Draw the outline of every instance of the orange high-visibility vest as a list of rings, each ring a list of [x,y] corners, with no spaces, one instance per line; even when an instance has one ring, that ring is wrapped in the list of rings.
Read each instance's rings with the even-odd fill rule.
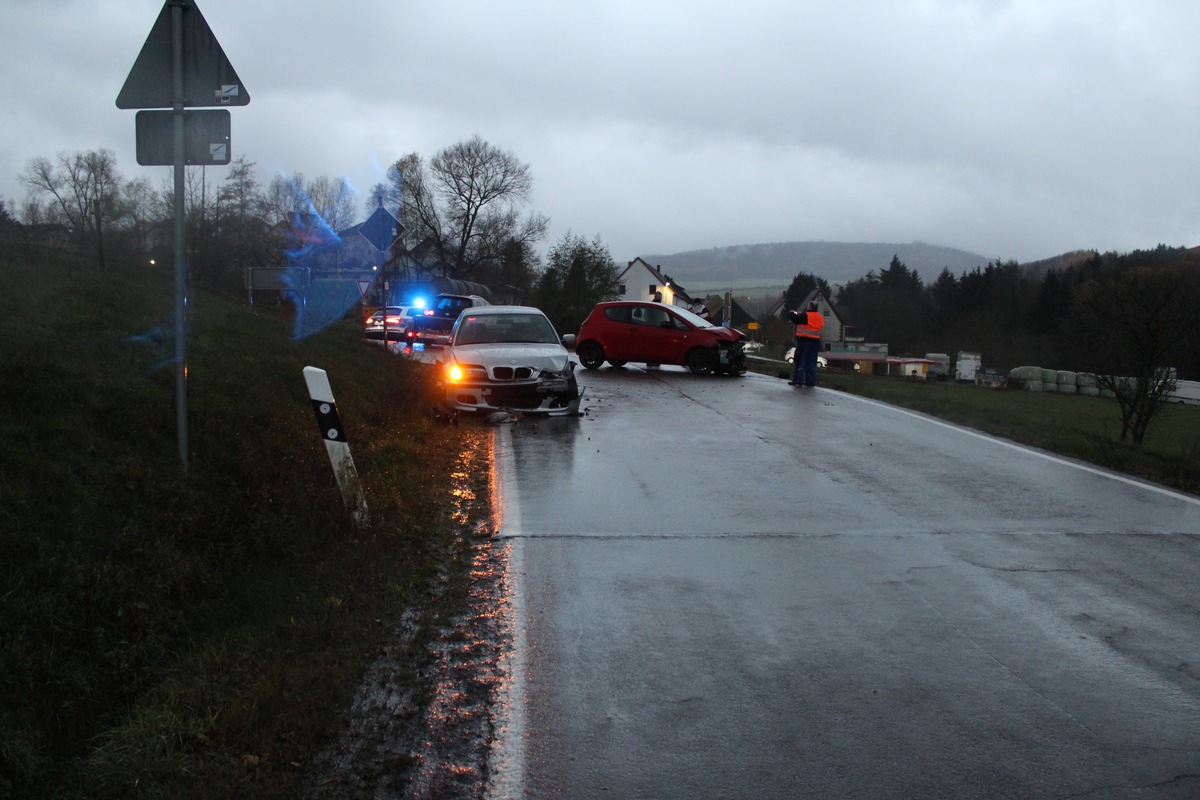
[[[796,325],[795,334],[796,338],[812,338],[819,339],[824,323],[824,316],[818,312],[809,311],[805,312],[805,321]]]

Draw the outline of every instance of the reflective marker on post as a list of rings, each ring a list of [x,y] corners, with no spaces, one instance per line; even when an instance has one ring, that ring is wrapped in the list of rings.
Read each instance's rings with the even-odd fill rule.
[[[346,437],[339,418],[330,383],[324,370],[313,367],[305,367],[303,372],[315,413],[320,431],[346,506],[351,512],[357,525],[362,526],[368,521],[368,510]]]

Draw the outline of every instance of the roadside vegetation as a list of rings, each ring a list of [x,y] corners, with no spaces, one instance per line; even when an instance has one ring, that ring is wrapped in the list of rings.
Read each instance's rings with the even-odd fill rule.
[[[1200,494],[1200,407],[1168,403],[1160,412],[1141,445],[1121,441],[1122,415],[1115,400],[1072,395],[1046,394],[942,381],[927,381],[857,374],[830,369],[820,371],[819,382],[823,387],[867,397],[909,409],[1021,443],[1156,482],[1194,494]],[[781,365],[763,361],[752,361],[752,367],[763,374],[776,375]]]
[[[416,683],[439,617],[463,603],[470,550],[449,475],[480,468],[479,428],[444,428],[424,413],[427,388],[421,368],[363,340],[357,321],[343,321],[305,340],[292,340],[290,312],[201,291],[191,293],[188,378],[191,460],[187,478],[180,469],[176,436],[170,269],[110,262],[103,272],[88,262],[19,247],[0,253],[0,574],[0,798],[292,797],[300,780],[402,612],[413,631],[405,673]],[[357,530],[344,510],[301,374],[308,364],[327,369],[371,510],[370,526]]]

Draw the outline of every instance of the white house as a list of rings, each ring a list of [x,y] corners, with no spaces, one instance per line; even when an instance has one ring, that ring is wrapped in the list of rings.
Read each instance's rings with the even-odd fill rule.
[[[693,300],[681,286],[639,257],[631,261],[618,277],[620,299],[629,300],[654,301],[656,293],[661,292],[663,303],[687,308]]]

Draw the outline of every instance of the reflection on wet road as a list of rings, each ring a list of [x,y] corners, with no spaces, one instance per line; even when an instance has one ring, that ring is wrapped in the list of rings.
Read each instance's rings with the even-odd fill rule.
[[[497,433],[499,531],[512,544],[507,584],[515,622],[515,641],[490,770],[492,797],[1064,797],[1200,797],[1200,502],[861,399],[754,376],[738,379],[701,378],[667,367],[582,372],[586,415],[578,420],[526,421]]]

